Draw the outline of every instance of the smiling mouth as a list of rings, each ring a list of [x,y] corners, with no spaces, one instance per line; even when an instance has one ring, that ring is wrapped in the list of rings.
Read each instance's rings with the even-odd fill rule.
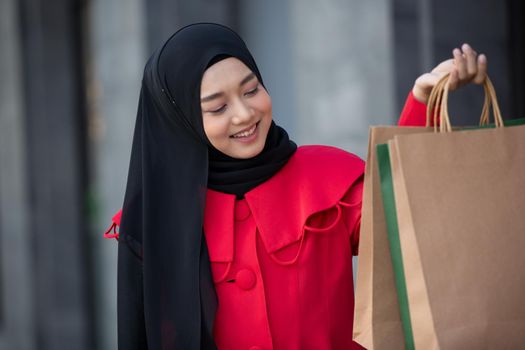
[[[258,126],[259,122],[255,123],[250,129],[240,132],[230,136],[230,138],[245,138],[250,136],[254,134]]]

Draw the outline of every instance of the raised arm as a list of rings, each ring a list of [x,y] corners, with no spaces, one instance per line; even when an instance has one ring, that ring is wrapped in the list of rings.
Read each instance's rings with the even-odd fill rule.
[[[483,54],[478,55],[476,51],[467,44],[463,44],[461,48],[455,48],[452,52],[453,57],[440,63],[430,72],[423,74],[416,79],[413,88],[409,94],[398,122],[398,126],[425,126],[426,120],[426,104],[431,91],[434,86],[445,74],[450,73],[450,89],[454,90],[469,83],[482,84],[486,78],[487,66],[487,57]]]

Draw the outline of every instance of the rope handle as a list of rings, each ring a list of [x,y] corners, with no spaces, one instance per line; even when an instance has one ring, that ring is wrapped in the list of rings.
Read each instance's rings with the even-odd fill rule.
[[[429,97],[427,105],[426,122],[426,126],[430,127],[430,121],[433,120],[434,127],[434,131],[438,132],[438,119],[439,121],[439,132],[448,132],[452,131],[449,112],[448,111],[448,98],[450,89],[449,82],[450,74],[448,73],[443,76],[433,88]],[[491,107],[496,127],[503,127],[504,125],[495,90],[490,78],[487,76],[483,83],[484,93],[484,101],[480,119],[480,125],[487,125],[490,120],[490,111]]]

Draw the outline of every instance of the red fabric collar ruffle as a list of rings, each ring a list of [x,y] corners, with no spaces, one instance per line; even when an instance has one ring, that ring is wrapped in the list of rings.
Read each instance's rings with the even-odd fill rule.
[[[324,146],[301,146],[284,167],[270,179],[245,194],[246,202],[253,216],[267,253],[272,253],[300,239],[307,219],[313,214],[333,207],[340,201],[346,192],[364,172],[364,162],[356,156],[334,147]],[[226,262],[233,260],[234,239],[233,235],[236,206],[235,196],[207,189],[206,204],[204,219],[204,229],[209,249],[211,261]]]

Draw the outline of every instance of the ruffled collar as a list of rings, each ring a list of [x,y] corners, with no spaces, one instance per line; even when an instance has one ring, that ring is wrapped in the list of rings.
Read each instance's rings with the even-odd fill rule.
[[[235,213],[239,206],[247,204],[252,214],[261,238],[267,252],[272,253],[300,239],[307,219],[313,214],[334,207],[356,180],[364,173],[364,162],[356,156],[334,147],[322,146],[303,146],[298,148],[285,166],[270,179],[246,193],[244,200],[236,200],[235,195],[228,194],[208,189],[207,193],[204,220],[204,228],[211,260],[226,262],[233,259]]]

